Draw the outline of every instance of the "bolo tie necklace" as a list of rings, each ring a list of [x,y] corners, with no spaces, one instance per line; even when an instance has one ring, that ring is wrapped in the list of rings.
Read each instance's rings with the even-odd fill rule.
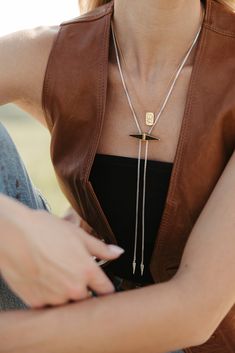
[[[175,74],[171,80],[170,86],[157,114],[151,111],[146,112],[145,119],[146,131],[142,130],[128,91],[122,68],[119,54],[120,48],[114,28],[113,22],[111,20],[111,28],[116,58],[121,80],[128,104],[135,122],[137,129],[137,133],[128,135],[138,140],[138,154],[137,173],[136,196],[135,219],[135,228],[134,245],[132,267],[134,275],[136,271],[137,255],[138,225],[138,221],[140,212],[140,176],[142,148],[144,145],[144,161],[143,172],[142,195],[142,200],[141,219],[142,223],[141,232],[141,260],[140,267],[141,277],[144,273],[144,258],[145,236],[145,212],[146,190],[146,180],[149,142],[160,141],[159,137],[152,135],[153,130],[160,118],[168,102],[180,74],[196,43],[201,31],[202,25],[202,21],[199,29],[194,39],[186,53]],[[202,19],[203,17],[203,10],[202,12]]]

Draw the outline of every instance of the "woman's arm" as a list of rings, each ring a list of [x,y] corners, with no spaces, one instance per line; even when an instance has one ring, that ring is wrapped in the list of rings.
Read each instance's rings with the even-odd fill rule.
[[[41,123],[46,124],[41,104],[41,100],[44,76],[50,51],[55,38],[58,31],[58,27],[43,27],[30,30],[17,32],[0,38],[0,105],[13,102],[38,119]]]
[[[180,267],[176,275],[170,281],[140,289],[85,301],[81,303],[38,312],[18,313],[7,313],[0,315],[0,352],[25,353],[73,353],[77,352],[90,353],[163,353],[190,346],[202,344],[208,339],[234,304],[235,300],[235,196],[235,153],[234,153],[191,233],[184,252]]]
[[[72,304],[60,308],[24,313],[6,313],[0,314],[0,353],[76,353],[80,352],[87,353],[165,353],[181,347],[202,344],[202,334],[197,330],[199,322],[193,321],[191,326],[186,324],[187,320],[192,320],[188,304],[186,312],[185,308],[184,297],[175,284],[168,282],[159,285],[155,285],[140,289],[87,300],[78,304]]]

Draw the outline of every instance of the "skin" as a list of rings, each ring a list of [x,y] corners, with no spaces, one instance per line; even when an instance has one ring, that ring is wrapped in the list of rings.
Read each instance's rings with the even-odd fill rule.
[[[88,287],[101,295],[113,293],[114,288],[103,272],[95,263],[91,255],[95,256],[101,259],[108,260],[117,258],[121,254],[122,250],[112,245],[108,246],[92,237],[82,228],[64,220],[60,220],[44,211],[31,211],[7,198],[2,195],[1,199],[3,207],[0,212],[0,223],[2,227],[8,229],[1,235],[0,265],[1,273],[11,287],[24,301],[28,305],[35,308],[44,306],[48,304],[53,305],[60,305],[70,300],[74,300],[83,299],[89,296]],[[13,212],[18,215],[12,223],[8,215]],[[14,247],[10,246],[10,242],[14,244]],[[25,221],[28,217],[31,222]]]
[[[161,353],[203,343],[208,339],[234,304],[235,292],[235,260],[234,220],[235,198],[230,196],[235,193],[235,154],[233,154],[195,225],[185,248],[179,270],[170,281],[122,293],[108,295],[50,309],[33,310],[0,314],[0,352],[23,353],[74,353],[79,351],[85,353]],[[137,102],[137,96],[151,110],[155,111],[166,89],[167,83],[189,45],[198,28],[200,20],[200,11],[199,0],[147,0],[143,2],[132,0],[117,0],[115,4],[114,22],[128,69],[128,83],[136,89],[133,97],[138,111],[144,110]],[[41,103],[42,84],[47,60],[53,40],[57,32],[57,27],[14,34],[0,40],[0,100],[2,104],[13,101],[34,115],[40,121],[45,124]],[[119,155],[136,156],[136,145],[129,140],[128,135],[135,127],[124,97],[115,63],[111,61],[109,69],[109,79],[110,87],[102,141],[108,141],[99,145],[98,152]],[[163,141],[161,145],[151,145],[150,158],[157,160],[173,161],[185,102],[185,98],[192,67],[193,54],[184,69],[158,126],[158,132]],[[61,221],[54,218],[43,219],[42,214],[26,209],[12,201],[8,206],[10,211],[17,206],[16,212],[2,212],[9,199],[1,198],[1,240],[5,248],[0,254],[0,268],[6,263],[10,246],[7,238],[2,234],[10,234],[18,240],[20,248],[25,250],[21,240],[27,238],[26,245],[33,244],[36,254],[41,249],[46,253],[42,243],[38,246],[38,237],[29,231],[28,221],[32,216],[36,225],[45,231],[49,221],[52,227],[58,227]],[[66,226],[58,235],[61,239],[68,230]],[[82,275],[78,268],[76,276]],[[18,67],[14,65],[17,56]],[[19,224],[19,214],[22,220]]]

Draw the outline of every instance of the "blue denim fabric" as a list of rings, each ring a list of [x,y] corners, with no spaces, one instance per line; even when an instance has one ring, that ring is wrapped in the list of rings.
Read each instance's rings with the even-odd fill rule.
[[[47,209],[46,203],[44,199],[40,193],[33,185],[27,173],[24,165],[18,153],[14,144],[6,130],[0,122],[0,193],[7,195],[13,198],[18,200],[29,207],[33,209]]]
[[[15,146],[5,128],[4,128],[0,122],[0,193],[4,194],[18,200],[32,209],[48,209],[46,202],[40,193],[33,185],[28,175],[21,159],[17,151]],[[0,277],[0,310],[22,309],[26,308],[25,304],[11,291],[3,279]]]

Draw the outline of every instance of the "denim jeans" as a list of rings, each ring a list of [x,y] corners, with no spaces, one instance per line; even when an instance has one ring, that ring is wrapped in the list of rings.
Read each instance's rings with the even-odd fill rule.
[[[49,207],[46,201],[39,191],[35,188],[30,179],[23,163],[18,153],[14,144],[6,130],[0,122],[0,193],[4,194],[18,200],[27,206],[33,209],[41,209],[48,210]],[[26,305],[11,291],[4,280],[0,277],[0,311],[6,310],[27,309]],[[183,353],[183,351],[171,352],[174,353]]]
[[[19,201],[33,209],[47,209],[46,203],[39,191],[34,187],[27,173],[23,163],[17,151],[15,146],[6,130],[0,122],[0,193],[4,194]],[[2,310],[21,309],[26,308],[25,304],[10,290],[4,280],[0,277],[0,311]]]

